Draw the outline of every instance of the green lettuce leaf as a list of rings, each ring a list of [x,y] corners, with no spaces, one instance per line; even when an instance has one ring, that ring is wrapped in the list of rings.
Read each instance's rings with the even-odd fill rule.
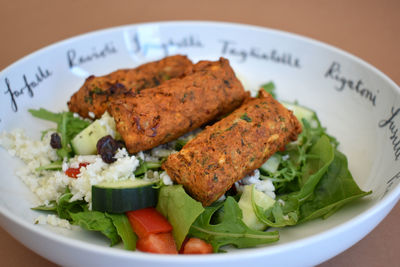
[[[312,195],[316,186],[325,172],[326,172],[329,166],[332,162],[334,158],[334,149],[330,143],[329,137],[322,135],[316,142],[312,147],[308,155],[305,165],[302,170],[302,174],[300,179],[302,186],[300,191],[290,196],[297,199],[301,202],[305,200]]]
[[[78,225],[87,230],[94,231],[98,231],[107,237],[108,237],[111,243],[110,245],[112,246],[120,242],[120,237],[115,226],[114,225],[112,220],[108,217],[104,213],[96,211],[82,211],[84,212],[70,213],[72,223]]]
[[[134,232],[130,223],[129,220],[125,214],[114,214],[106,213],[105,215],[112,220],[112,222],[116,229],[118,234],[121,238],[123,242],[124,246],[126,250],[136,250],[136,245],[137,237]]]
[[[300,222],[304,222],[310,220],[320,217],[326,218],[345,204],[356,199],[363,197],[372,193],[372,191],[366,192],[361,190],[354,180],[348,168],[347,158],[340,152],[336,150],[334,159],[332,163],[313,192],[313,197],[301,205],[300,210],[301,218]]]
[[[161,187],[159,195],[159,199],[157,207],[157,210],[166,217],[173,227],[173,235],[177,245],[177,247],[179,250],[181,246],[188,233],[191,226],[196,219],[204,210],[204,209],[201,203],[196,201],[192,198],[186,193],[181,185],[175,185],[171,186],[165,186]]]

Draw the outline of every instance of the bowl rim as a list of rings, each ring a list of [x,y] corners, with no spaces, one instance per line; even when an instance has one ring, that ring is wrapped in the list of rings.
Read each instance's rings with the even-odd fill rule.
[[[3,216],[16,223],[18,227],[23,228],[32,232],[37,235],[57,243],[61,243],[81,249],[114,257],[128,258],[146,260],[157,263],[170,263],[174,262],[183,263],[188,263],[194,261],[205,263],[210,262],[215,263],[225,259],[229,254],[229,258],[250,258],[275,254],[286,250],[300,247],[310,245],[319,241],[328,239],[349,229],[374,216],[393,203],[395,204],[400,198],[400,182],[394,188],[366,210],[354,217],[332,228],[316,234],[283,244],[273,244],[268,246],[253,248],[244,250],[238,249],[233,253],[223,254],[197,255],[168,255],[152,254],[122,250],[94,244],[64,236],[42,228],[37,227],[32,223],[27,222],[16,215],[11,213],[4,207],[0,205],[0,215]],[[384,73],[366,61],[342,49],[303,35],[266,27],[240,23],[203,20],[174,20],[172,21],[158,21],[139,23],[120,25],[87,32],[52,43],[26,55],[9,65],[0,71],[0,76],[8,72],[34,57],[39,57],[50,50],[60,46],[75,42],[83,38],[115,32],[122,31],[129,28],[153,25],[167,26],[171,26],[175,27],[191,25],[196,26],[219,26],[246,29],[251,31],[268,32],[272,34],[306,42],[309,45],[315,45],[342,55],[354,61],[375,73],[380,77],[400,94],[400,87]]]
[[[296,39],[302,41],[323,47],[324,48],[343,55],[372,70],[377,73],[400,92],[400,86],[395,83],[390,77],[365,60],[343,49],[318,40],[314,38],[299,34],[283,30],[256,25],[234,22],[230,22],[206,20],[162,20],[158,21],[154,21],[119,25],[81,33],[49,44],[23,56],[10,64],[0,71],[0,75],[16,65],[34,56],[37,56],[46,51],[65,44],[71,43],[79,39],[102,34],[106,34],[109,32],[120,31],[129,28],[136,27],[140,27],[152,25],[171,26],[179,26],[193,24],[191,25],[208,26],[220,26],[240,28],[259,31],[262,32],[270,32],[274,34]]]

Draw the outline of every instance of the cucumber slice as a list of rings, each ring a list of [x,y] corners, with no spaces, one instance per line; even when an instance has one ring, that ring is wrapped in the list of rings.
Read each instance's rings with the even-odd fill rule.
[[[255,184],[249,185],[244,186],[244,190],[238,203],[239,206],[242,211],[243,217],[243,222],[250,228],[256,230],[265,230],[267,226],[266,224],[259,220],[253,208],[253,199],[256,204],[264,209],[267,209],[273,206],[276,201],[264,193],[255,189]]]
[[[259,168],[262,174],[267,175],[270,173],[272,174],[275,173],[278,169],[279,165],[281,161],[281,156],[278,154],[274,154]]]
[[[99,139],[105,136],[110,135],[117,140],[121,136],[117,133],[114,119],[106,111],[100,119],[96,120],[83,130],[77,135],[72,139],[71,144],[75,154],[82,155],[90,155],[97,154],[97,148],[96,146]]]
[[[158,196],[158,189],[154,188],[156,182],[139,179],[134,180],[126,180],[114,182],[104,182],[92,186],[92,209],[97,211],[113,213],[120,213],[150,207],[156,207]]]
[[[288,109],[293,111],[293,113],[301,123],[303,118],[304,119],[307,120],[310,124],[314,122],[312,121],[315,121],[315,111],[314,111],[310,109],[296,104],[283,101],[280,102]]]

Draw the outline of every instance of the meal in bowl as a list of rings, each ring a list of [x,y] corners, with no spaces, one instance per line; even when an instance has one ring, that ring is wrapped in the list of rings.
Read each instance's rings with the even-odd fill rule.
[[[27,166],[16,173],[37,196],[41,203],[33,209],[51,213],[47,216],[40,215],[35,222],[52,224],[68,228],[78,225],[88,230],[97,231],[109,238],[111,245],[123,242],[126,249],[146,252],[176,254],[193,254],[219,252],[229,245],[239,248],[253,247],[279,241],[279,228],[330,216],[346,203],[370,194],[358,188],[347,166],[347,158],[337,149],[338,143],[322,126],[315,112],[296,103],[279,102],[276,98],[273,83],[263,84],[257,96],[250,96],[236,76],[227,59],[192,63],[186,56],[175,55],[128,70],[119,70],[101,77],[90,76],[68,102],[69,111],[55,113],[42,109],[29,111],[35,117],[51,121],[57,124],[57,128],[45,130],[41,141],[30,141],[22,130],[1,133],[0,144],[12,154],[22,159]]]

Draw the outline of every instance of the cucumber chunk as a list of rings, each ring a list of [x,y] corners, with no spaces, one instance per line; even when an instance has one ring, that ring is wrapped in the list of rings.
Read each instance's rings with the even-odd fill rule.
[[[278,154],[274,154],[259,168],[262,174],[267,175],[270,173],[272,174],[276,172],[277,171],[281,161],[282,156]]]
[[[314,111],[310,109],[296,104],[283,101],[280,102],[288,109],[293,111],[293,113],[301,123],[303,118],[304,119],[308,121],[311,125],[315,119],[315,111]]]
[[[238,203],[239,206],[242,211],[243,217],[243,222],[250,228],[256,230],[265,230],[267,226],[266,224],[259,220],[253,208],[253,199],[256,204],[264,209],[267,209],[273,206],[276,201],[264,193],[255,189],[255,184],[249,185],[244,186],[244,190]]]
[[[99,139],[105,136],[110,135],[116,139],[120,139],[120,135],[117,133],[114,119],[106,112],[105,112],[100,119],[96,120],[93,122],[72,139],[71,144],[75,154],[82,155],[88,155],[97,154],[97,150],[96,146]]]
[[[155,207],[158,199],[158,189],[154,188],[156,182],[140,179],[135,179],[133,180],[126,180],[114,182],[104,182],[92,186],[92,209],[97,211],[113,213],[120,213],[149,207]]]

